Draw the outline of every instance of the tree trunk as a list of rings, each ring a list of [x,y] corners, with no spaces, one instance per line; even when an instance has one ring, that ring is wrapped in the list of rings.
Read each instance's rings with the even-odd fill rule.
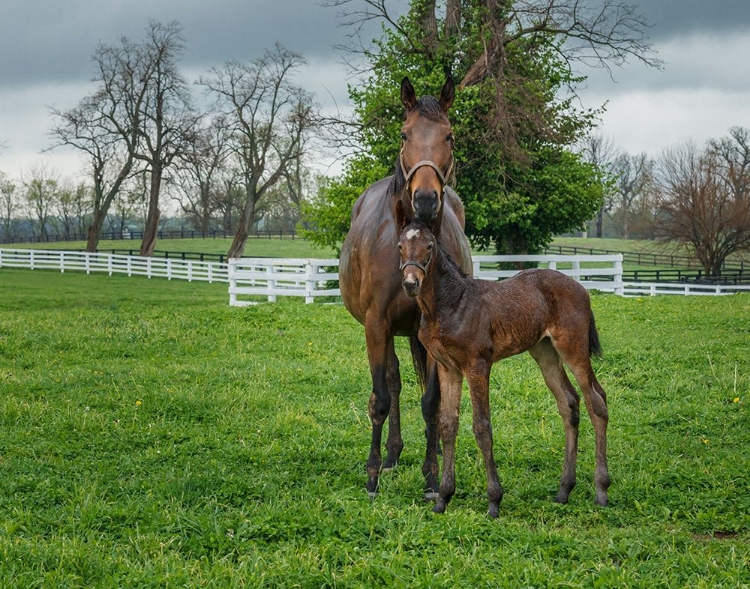
[[[96,252],[100,238],[103,224],[105,217],[105,212],[101,210],[94,211],[92,222],[87,231],[87,239],[86,252]]]
[[[161,167],[157,166],[152,166],[151,181],[149,202],[149,206],[141,249],[140,255],[149,257],[153,255],[154,250],[158,236],[158,230],[160,218],[160,211],[158,207],[160,189],[163,171]]]
[[[600,209],[597,215],[596,222],[596,238],[603,238],[603,225],[604,213],[603,209]]]
[[[249,197],[243,210],[239,220],[237,229],[231,245],[227,253],[228,258],[237,258],[242,257],[247,239],[249,235],[249,230],[254,220],[256,203],[254,198]]]

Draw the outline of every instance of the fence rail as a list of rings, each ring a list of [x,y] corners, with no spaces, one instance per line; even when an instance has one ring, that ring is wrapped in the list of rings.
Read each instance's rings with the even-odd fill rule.
[[[86,241],[88,236],[84,233],[73,233],[66,235],[62,234],[48,235],[43,237],[37,236],[20,236],[14,235],[4,236],[0,239],[0,243],[7,244],[40,243],[49,243],[79,241]],[[234,232],[223,230],[200,231],[184,229],[175,230],[159,230],[158,239],[199,239],[234,238]],[[102,233],[99,239],[117,241],[142,240],[144,232],[141,230],[113,231]],[[292,230],[260,230],[250,232],[248,237],[257,239],[286,238],[294,240],[297,236],[296,231]]]
[[[338,259],[297,259],[251,258],[231,259],[228,263],[174,258],[153,258],[104,253],[92,253],[76,251],[0,249],[0,268],[50,269],[60,271],[101,272],[185,280],[227,283],[231,306],[251,305],[259,296],[274,302],[278,296],[303,296],[308,304],[321,297],[338,297]],[[500,280],[516,274],[520,265],[531,262],[538,266],[558,270],[581,282],[587,288],[629,296],[649,296],[665,294],[694,295],[719,295],[750,291],[750,285],[636,282],[623,278],[621,254],[612,255],[492,256],[474,256],[473,271],[477,278],[488,280]]]
[[[228,265],[223,263],[165,258],[154,258],[113,254],[55,250],[20,250],[0,249],[0,268],[54,269],[60,271],[105,272],[111,275],[115,273],[172,279],[182,279],[190,281],[228,282]]]

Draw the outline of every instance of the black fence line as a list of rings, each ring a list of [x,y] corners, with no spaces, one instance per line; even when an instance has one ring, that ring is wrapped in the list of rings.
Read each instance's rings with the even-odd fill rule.
[[[223,231],[212,231],[206,232],[191,230],[161,230],[158,234],[158,239],[201,239],[234,238],[234,233]],[[87,234],[72,234],[67,236],[63,235],[49,235],[45,240],[37,236],[12,237],[3,237],[0,243],[4,244],[29,243],[52,243],[87,240]],[[247,237],[257,239],[288,238],[292,240],[298,238],[295,230],[268,230],[251,232]],[[143,239],[143,231],[121,231],[101,233],[100,240],[122,241]]]
[[[589,255],[616,254],[622,254],[624,262],[642,265],[649,265],[678,266],[690,268],[693,267],[698,267],[699,263],[696,259],[685,256],[666,254],[657,254],[637,252],[624,252],[597,248],[574,246],[558,246],[552,245],[547,248],[546,253],[557,253],[563,255],[571,255],[585,254]],[[725,261],[722,269],[744,271],[746,267],[744,261]]]

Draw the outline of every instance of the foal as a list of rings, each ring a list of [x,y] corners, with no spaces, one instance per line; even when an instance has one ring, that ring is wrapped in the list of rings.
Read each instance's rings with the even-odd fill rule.
[[[566,374],[563,363],[569,368],[582,391],[596,436],[596,504],[606,505],[609,480],[606,457],[606,433],[608,414],[605,393],[595,376],[590,361],[591,354],[600,354],[600,346],[587,291],[576,281],[555,270],[529,269],[499,283],[468,278],[443,249],[426,224],[414,222],[403,228],[399,243],[403,288],[409,296],[415,297],[422,314],[418,338],[439,364],[440,390],[439,430],[443,446],[443,474],[434,511],[442,514],[455,491],[455,449],[463,375],[468,382],[473,410],[473,432],[484,459],[488,481],[489,515],[497,517],[503,491],[499,481],[493,453],[489,403],[489,377],[492,364],[501,359],[528,351],[539,365],[547,385],[554,395],[565,426],[566,436],[564,464],[556,501],[565,504],[575,484],[579,420],[579,397]]]

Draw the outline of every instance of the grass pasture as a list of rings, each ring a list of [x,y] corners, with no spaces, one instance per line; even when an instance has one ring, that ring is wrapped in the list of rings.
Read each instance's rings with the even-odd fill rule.
[[[505,491],[498,521],[487,518],[484,469],[471,432],[470,405],[465,394],[457,454],[457,495],[441,517],[421,500],[422,420],[406,343],[400,343],[403,371],[402,422],[406,445],[399,468],[381,478],[380,496],[371,502],[363,488],[370,429],[366,411],[369,388],[363,331],[341,305],[305,305],[297,299],[230,309],[225,285],[111,276],[0,269],[0,587],[509,587],[750,588],[750,296],[625,298],[594,294],[593,303],[605,355],[594,367],[609,397],[610,508],[593,506],[593,438],[588,417],[582,412],[578,485],[566,506],[553,504],[562,462],[564,434],[553,399],[528,355],[510,359],[494,366],[491,393],[496,456]]]

